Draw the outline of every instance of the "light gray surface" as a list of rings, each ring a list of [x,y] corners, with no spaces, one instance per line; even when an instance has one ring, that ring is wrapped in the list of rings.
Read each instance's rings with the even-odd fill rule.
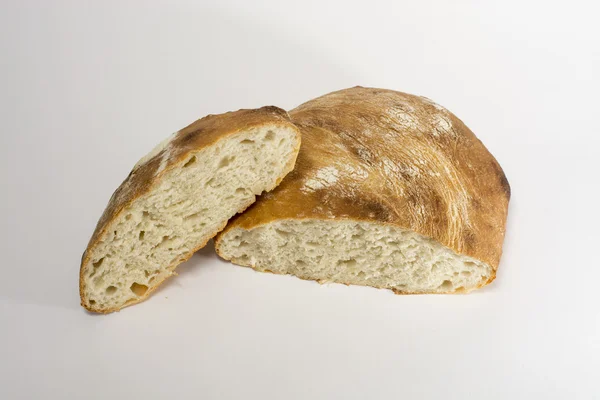
[[[598,93],[600,89],[600,32],[596,2],[509,1],[500,2],[368,1],[359,6],[340,1],[248,2],[99,2],[3,2],[0,8],[1,216],[2,279],[0,283],[0,399],[242,398],[250,399],[401,398],[504,398],[589,399],[600,397],[596,381],[600,367],[600,277],[597,244],[600,238]],[[500,161],[513,188],[505,250],[497,281],[486,289],[468,296],[396,296],[386,291],[315,283],[255,272],[219,261],[208,247],[179,269],[180,274],[145,303],[108,316],[91,316],[79,308],[77,286],[80,255],[108,198],[139,157],[172,132],[206,114],[273,104],[289,109],[317,95],[357,84],[395,89],[430,97],[461,117]]]

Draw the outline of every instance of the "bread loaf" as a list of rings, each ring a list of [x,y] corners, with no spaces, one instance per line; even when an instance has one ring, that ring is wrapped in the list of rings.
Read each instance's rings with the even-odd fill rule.
[[[250,205],[260,193],[273,189],[293,167],[300,145],[300,135],[285,111],[275,107],[264,107],[256,110],[242,110],[225,114],[208,116],[175,133],[138,162],[129,175],[112,196],[83,255],[80,271],[80,293],[82,306],[91,311],[108,313],[143,300],[167,278],[171,276],[176,266],[187,259],[225,226],[227,220]]]
[[[302,146],[295,168],[274,191],[264,195],[244,213],[235,217],[215,240],[217,253],[224,259],[262,271],[294,275],[304,279],[387,288],[397,293],[462,293],[484,286],[495,278],[502,250],[510,188],[500,165],[464,123],[446,109],[425,98],[388,90],[356,87],[328,94],[303,104],[290,112],[292,120],[302,133]]]

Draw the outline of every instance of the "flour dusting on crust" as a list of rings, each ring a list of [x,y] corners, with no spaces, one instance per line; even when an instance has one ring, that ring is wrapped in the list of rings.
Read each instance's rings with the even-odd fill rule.
[[[172,134],[156,146],[146,155],[139,160],[135,165],[133,169],[135,170],[153,158],[164,150],[168,147],[179,132],[179,131]]]
[[[434,127],[434,129],[432,132],[434,136],[447,134],[451,134],[453,133],[451,120],[442,114],[435,114],[432,119]]]
[[[317,171],[315,175],[304,182],[303,191],[314,191],[322,189],[329,187],[333,185],[338,181],[339,173],[336,167],[330,166],[332,167],[325,167]]]

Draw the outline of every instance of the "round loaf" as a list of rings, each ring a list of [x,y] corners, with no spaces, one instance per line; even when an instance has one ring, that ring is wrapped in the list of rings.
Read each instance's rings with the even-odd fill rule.
[[[290,112],[292,120],[302,133],[302,145],[295,168],[273,192],[264,195],[244,213],[234,218],[216,240],[218,255],[235,263],[264,271],[291,274],[307,279],[373,286],[391,289],[398,293],[444,293],[465,292],[485,285],[495,278],[502,251],[510,192],[510,186],[498,162],[463,122],[447,110],[426,98],[389,90],[357,87],[331,93],[305,103]]]

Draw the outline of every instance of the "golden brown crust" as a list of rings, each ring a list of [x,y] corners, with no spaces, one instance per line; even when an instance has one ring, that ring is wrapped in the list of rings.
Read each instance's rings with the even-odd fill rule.
[[[302,131],[302,144],[295,168],[273,192],[265,194],[253,206],[230,222],[224,232],[236,227],[249,229],[281,219],[349,219],[396,225],[434,239],[456,252],[483,261],[496,270],[501,256],[510,191],[510,186],[499,164],[463,122],[447,110],[425,98],[389,90],[356,87],[331,93],[303,104],[290,112],[291,119]]]
[[[138,303],[144,300],[170,276],[165,276],[160,282],[148,290],[142,297],[123,306],[109,309],[99,309],[90,307],[84,299],[84,285],[83,266],[90,262],[89,257],[95,247],[106,235],[107,229],[134,200],[151,191],[153,187],[161,178],[165,172],[185,162],[191,152],[195,152],[212,145],[220,140],[245,130],[266,125],[275,126],[283,126],[297,131],[296,127],[292,124],[286,111],[274,106],[267,106],[257,109],[244,109],[217,115],[210,115],[198,120],[174,134],[166,147],[146,158],[136,165],[127,177],[114,193],[98,222],[94,232],[82,257],[80,272],[79,286],[81,301],[81,305],[89,311],[104,313],[114,312],[126,306]],[[228,221],[224,221],[221,227],[212,234],[200,245],[180,260],[169,266],[170,271],[191,257],[194,252],[205,246],[210,239],[226,226]],[[277,184],[292,170],[295,162],[295,158],[290,160],[282,174],[277,180]],[[242,212],[253,203],[249,202],[237,211]],[[301,146],[299,139],[297,147]],[[294,154],[298,151],[296,147]]]

